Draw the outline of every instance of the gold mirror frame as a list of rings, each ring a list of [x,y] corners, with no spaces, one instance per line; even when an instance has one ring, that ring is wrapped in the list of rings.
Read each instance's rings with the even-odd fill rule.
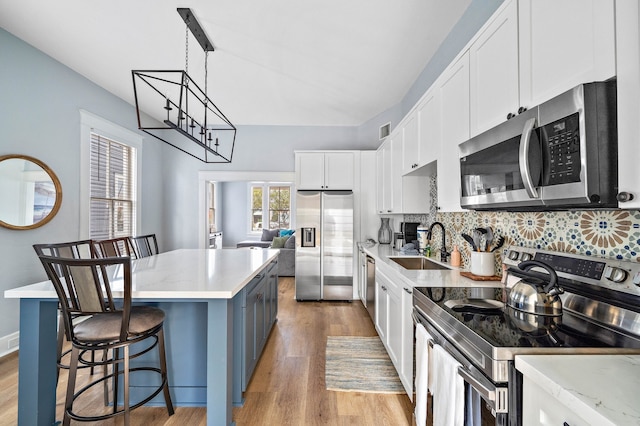
[[[41,220],[30,225],[21,226],[8,223],[5,222],[0,219],[0,226],[11,229],[18,230],[26,230],[38,228],[44,225],[53,219],[60,208],[62,201],[62,188],[59,180],[55,173],[43,162],[30,156],[15,154],[0,156],[0,163],[6,160],[15,159],[22,159],[33,163],[39,166],[43,171],[47,173],[54,185],[56,194],[56,198],[53,207],[47,216],[46,216]]]

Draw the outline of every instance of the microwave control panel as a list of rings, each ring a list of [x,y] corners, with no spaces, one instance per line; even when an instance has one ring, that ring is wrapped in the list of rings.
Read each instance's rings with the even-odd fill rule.
[[[580,147],[579,114],[576,113],[564,118],[540,127],[540,137],[545,158],[544,182],[545,186],[562,184],[580,181],[581,162]]]

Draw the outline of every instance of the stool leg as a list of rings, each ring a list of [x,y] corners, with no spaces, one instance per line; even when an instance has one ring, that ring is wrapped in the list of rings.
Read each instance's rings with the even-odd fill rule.
[[[69,426],[71,420],[69,414],[72,410],[77,370],[77,366],[79,354],[79,350],[76,346],[72,346],[71,356],[69,368],[69,372],[67,390],[65,401],[65,410],[63,420],[63,426]]]
[[[108,361],[108,350],[103,350],[102,356],[103,366],[102,364],[103,370],[103,377],[106,377],[108,372],[107,359]],[[105,406],[108,406],[109,402],[109,397],[108,392],[109,394],[108,385],[108,380],[103,380],[104,403]]]
[[[158,345],[160,361],[160,366],[164,383],[163,388],[164,396],[167,409],[170,416],[174,414],[174,410],[171,398],[169,391],[169,387],[167,373],[166,358],[164,336],[164,332],[162,327],[158,334]]]
[[[120,348],[113,349],[113,367],[113,412],[115,413],[117,410],[117,399],[119,379],[119,358],[120,350]]]
[[[124,377],[124,381],[123,385],[124,391],[123,399],[124,409],[124,422],[125,426],[129,426],[130,420],[129,394],[129,345],[125,345],[123,349],[123,359],[124,363],[123,367]]]
[[[63,345],[65,334],[65,330],[63,316],[59,315],[58,331],[57,336],[57,356],[56,379],[56,384],[59,377],[61,358],[62,360],[62,353]]]

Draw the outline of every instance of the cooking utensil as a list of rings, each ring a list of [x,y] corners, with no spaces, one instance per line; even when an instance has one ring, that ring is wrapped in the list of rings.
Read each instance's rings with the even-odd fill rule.
[[[462,233],[461,235],[471,246],[473,251],[477,251],[477,247],[475,243],[473,238],[469,235],[465,233]]]
[[[480,232],[478,227],[472,231],[472,236],[474,243],[475,247],[475,251],[480,251],[481,247],[481,243],[482,235],[481,230]]]
[[[485,244],[484,251],[489,251],[490,247],[493,242],[494,236],[493,230],[491,226],[486,227]]]
[[[518,273],[518,270],[509,269],[513,274],[517,276],[523,277],[523,279],[515,284],[510,291],[508,301],[508,305],[517,310],[532,314],[551,316],[558,316],[562,315],[562,302],[558,296],[565,291],[556,285],[558,278],[554,269],[545,263],[534,260],[521,262],[518,267],[522,272]],[[546,270],[548,274],[548,284],[544,285],[545,281],[532,275],[524,274],[534,267],[539,267]]]
[[[494,252],[500,248],[504,245],[505,239],[503,236],[499,236],[497,240],[496,244],[491,250],[491,252]]]

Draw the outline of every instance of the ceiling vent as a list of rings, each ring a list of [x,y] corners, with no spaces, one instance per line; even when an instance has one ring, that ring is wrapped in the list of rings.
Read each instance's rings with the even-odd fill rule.
[[[383,125],[379,128],[379,140],[382,140],[388,136],[389,136],[390,132],[390,122]]]

